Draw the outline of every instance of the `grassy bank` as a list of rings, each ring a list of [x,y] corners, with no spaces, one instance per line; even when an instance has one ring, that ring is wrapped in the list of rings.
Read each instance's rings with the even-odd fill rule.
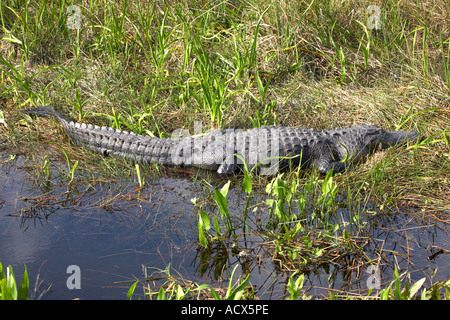
[[[279,270],[290,273],[353,253],[359,266],[382,256],[381,251],[369,258],[362,249],[370,235],[359,214],[373,205],[376,212],[391,213],[400,208],[420,220],[448,224],[450,209],[450,140],[450,7],[448,2],[384,1],[381,6],[369,9],[370,1],[185,1],[157,1],[151,2],[94,0],[89,2],[43,1],[1,1],[0,14],[0,151],[30,154],[40,158],[35,167],[54,161],[67,163],[67,183],[71,182],[78,172],[81,180],[85,171],[94,171],[103,176],[139,176],[139,183],[144,184],[143,177],[158,174],[157,167],[137,167],[133,164],[95,155],[71,144],[61,128],[52,120],[27,118],[18,111],[36,105],[50,104],[77,121],[108,126],[156,136],[168,136],[177,129],[187,129],[193,134],[194,121],[201,121],[204,129],[233,127],[248,128],[274,124],[322,129],[369,123],[391,130],[418,130],[425,139],[420,143],[378,154],[354,170],[331,178],[319,177],[316,171],[292,172],[273,181],[262,177],[236,178],[233,183],[247,192],[248,198],[239,210],[241,218],[237,226],[227,219],[225,207],[226,196],[217,191],[210,196],[216,203],[222,229],[213,228],[214,219],[201,200],[196,205],[199,216],[199,243],[206,250],[214,244],[226,242],[248,231],[246,219],[261,202],[272,215],[261,247],[277,261]],[[254,200],[254,192],[260,186],[269,200]],[[342,206],[348,208],[348,216],[341,220],[337,213]],[[299,248],[308,253],[299,256]]]

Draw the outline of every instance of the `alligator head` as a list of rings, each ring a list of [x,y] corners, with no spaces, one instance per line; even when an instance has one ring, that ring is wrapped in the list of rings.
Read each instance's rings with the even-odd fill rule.
[[[391,146],[399,145],[408,142],[416,141],[419,137],[419,133],[413,130],[409,131],[391,131],[387,132],[377,126],[371,125],[362,125],[344,129],[334,130],[333,139],[340,145],[339,150],[339,160],[347,159],[354,163],[358,162],[368,155],[377,150],[381,145],[381,149],[386,149]]]

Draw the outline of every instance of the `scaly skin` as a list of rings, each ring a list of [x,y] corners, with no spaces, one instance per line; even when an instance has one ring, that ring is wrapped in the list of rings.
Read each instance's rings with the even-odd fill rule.
[[[237,129],[229,129],[217,131],[196,137],[168,138],[159,138],[141,135],[106,127],[101,127],[77,123],[62,115],[49,105],[22,111],[23,113],[48,117],[54,117],[61,123],[68,135],[74,143],[101,154],[111,156],[120,157],[143,163],[156,163],[169,166],[176,165],[192,166],[216,171],[222,175],[232,174],[241,168],[244,160],[250,170],[256,166],[261,174],[275,174],[280,170],[286,168],[294,168],[300,165],[304,168],[317,167],[320,172],[325,174],[332,169],[334,173],[343,171],[353,164],[358,163],[375,150],[381,144],[382,149],[409,141],[416,141],[419,135],[418,131],[405,131],[387,132],[376,126],[365,125],[333,130],[319,130],[274,126],[263,127],[244,131]]]

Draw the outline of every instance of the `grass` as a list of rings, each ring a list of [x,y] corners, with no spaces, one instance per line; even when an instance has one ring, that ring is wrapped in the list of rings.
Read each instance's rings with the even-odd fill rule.
[[[8,266],[6,269],[6,276],[2,265],[0,261],[0,300],[28,300],[29,284],[29,280],[27,270],[25,266],[25,268],[23,276],[18,288],[17,290],[17,286],[12,266]]]
[[[233,275],[236,269],[234,268],[226,290],[222,288],[213,288],[210,284],[199,285],[195,283],[187,281],[179,276],[174,276],[171,274],[170,265],[164,270],[155,270],[149,276],[147,273],[149,268],[146,268],[146,283],[143,287],[144,298],[152,300],[154,297],[158,300],[228,300],[255,299],[255,295],[252,284],[248,284],[249,274],[243,279],[238,279],[233,285]],[[334,294],[330,291],[329,300],[343,299],[348,300],[360,299],[369,300],[377,299],[382,300],[450,300],[450,280],[445,282],[443,281],[436,282],[427,288],[424,288],[425,277],[411,285],[410,274],[400,276],[396,268],[393,276],[394,280],[383,289],[382,289],[378,295],[372,296],[370,289],[368,295],[356,297],[351,295]],[[305,278],[304,274],[298,275],[298,272],[293,272],[286,283],[286,300],[308,300],[312,298],[303,289]],[[127,297],[132,300],[139,280],[133,283],[128,290]],[[163,285],[155,286],[156,279],[164,281]],[[152,291],[152,287],[159,287],[159,291]]]
[[[245,235],[259,239],[255,250],[272,257],[277,270],[298,278],[290,278],[289,296],[297,298],[303,281],[297,273],[302,270],[317,270],[330,264],[339,265],[351,274],[361,274],[370,262],[383,262],[383,248],[372,239],[372,221],[362,212],[375,211],[379,214],[390,214],[398,208],[409,210],[420,219],[448,225],[450,208],[450,138],[450,7],[447,2],[384,1],[377,11],[368,11],[369,1],[326,1],[266,2],[258,0],[234,1],[155,1],[147,2],[94,0],[67,10],[73,4],[67,1],[35,2],[8,0],[0,3],[0,151],[13,152],[17,150],[42,156],[44,161],[36,165],[36,183],[53,180],[48,165],[53,160],[68,164],[60,167],[67,184],[82,184],[93,170],[103,177],[136,176],[136,184],[142,188],[148,177],[160,174],[158,166],[146,167],[95,155],[71,144],[61,128],[52,120],[25,118],[19,110],[42,104],[52,104],[73,119],[165,138],[180,129],[192,130],[199,120],[205,128],[248,128],[274,124],[315,128],[342,127],[364,123],[377,124],[387,129],[420,131],[425,139],[418,144],[377,154],[369,162],[341,175],[321,177],[315,171],[287,173],[272,180],[248,174],[232,179],[233,188],[241,188],[245,197],[236,217],[229,209],[226,189],[215,188],[209,199],[198,199],[194,206],[197,211],[200,251],[207,255],[212,249],[225,248],[226,252],[247,252],[239,245]],[[261,206],[270,213],[264,221],[253,222]],[[385,291],[383,297],[396,296],[395,289]],[[356,257],[351,268],[347,264],[348,254]],[[209,200],[217,207],[209,211]],[[366,248],[377,253],[369,257]]]

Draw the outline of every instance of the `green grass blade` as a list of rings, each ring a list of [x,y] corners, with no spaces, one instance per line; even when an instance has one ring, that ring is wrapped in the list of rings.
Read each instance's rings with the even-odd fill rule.
[[[21,282],[19,286],[18,295],[18,299],[21,300],[28,300],[29,284],[29,280],[26,265],[24,271],[24,273]]]
[[[132,297],[132,296],[135,290],[136,286],[137,285],[139,281],[137,281],[133,283],[130,287],[127,293],[127,299],[128,297],[131,301]]]

